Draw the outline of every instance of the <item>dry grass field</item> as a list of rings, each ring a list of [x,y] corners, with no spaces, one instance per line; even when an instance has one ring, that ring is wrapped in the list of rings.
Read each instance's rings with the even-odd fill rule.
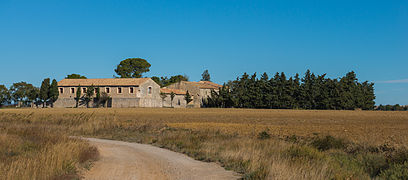
[[[226,167],[242,174],[244,179],[390,179],[398,179],[408,176],[408,112],[341,111],[272,110],[230,109],[156,109],[141,108],[137,109],[0,109],[0,169],[1,179],[13,179],[12,174],[22,174],[15,177],[26,177],[39,174],[40,179],[50,179],[78,172],[79,166],[94,157],[92,149],[85,142],[66,137],[70,135],[106,138],[133,142],[148,143],[183,153],[203,161],[216,161]],[[60,165],[45,171],[40,166],[46,166],[48,160],[54,158],[44,156],[56,156],[63,150],[69,160],[56,160]],[[31,171],[17,163],[28,164],[33,163]],[[36,156],[41,153],[44,157]]]

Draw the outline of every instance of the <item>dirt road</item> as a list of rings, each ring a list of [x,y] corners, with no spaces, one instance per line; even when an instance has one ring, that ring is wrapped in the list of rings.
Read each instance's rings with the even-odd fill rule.
[[[110,180],[114,179],[127,180],[143,180],[158,179],[163,180],[167,179],[184,180],[219,180],[235,179],[239,178],[235,172],[227,171],[215,163],[208,163],[197,161],[185,155],[149,145],[134,143],[130,143],[119,141],[108,140],[89,138],[85,138],[98,148],[100,154],[100,158],[94,165],[91,170],[84,175],[84,179],[95,180]]]

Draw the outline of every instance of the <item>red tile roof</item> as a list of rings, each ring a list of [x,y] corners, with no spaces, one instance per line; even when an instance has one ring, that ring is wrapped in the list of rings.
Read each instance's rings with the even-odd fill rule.
[[[199,87],[201,89],[218,89],[222,87],[223,86],[209,81],[202,81],[196,82],[192,82],[184,81],[188,84],[189,84]]]
[[[163,88],[160,89],[160,90],[162,93],[169,94],[172,92],[178,95],[185,95],[186,93],[186,91],[179,89]]]
[[[86,86],[92,86],[90,85],[99,86],[131,86],[140,85],[147,81],[147,80],[151,78],[107,78],[103,79],[64,79],[58,82],[58,86],[79,86],[77,85]]]

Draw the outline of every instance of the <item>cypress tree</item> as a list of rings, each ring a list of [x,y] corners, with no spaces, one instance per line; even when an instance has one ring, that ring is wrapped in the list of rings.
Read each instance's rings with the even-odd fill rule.
[[[80,107],[79,106],[79,101],[81,97],[81,93],[80,84],[77,88],[76,95],[76,99],[75,97],[76,103],[76,108]]]
[[[171,103],[171,107],[173,107],[173,101],[176,94],[173,92],[170,93]]]
[[[293,108],[295,108],[296,109],[301,107],[301,99],[302,101],[301,94],[302,96],[301,92],[300,81],[299,75],[297,72],[296,74],[293,81],[293,95],[292,93],[293,99]]]
[[[95,102],[97,107],[99,108],[100,104],[100,97],[101,97],[100,93],[100,89],[98,86],[96,89],[96,97],[94,98],[94,102]]]
[[[49,94],[49,98],[51,103],[51,107],[53,107],[54,102],[57,101],[59,95],[58,88],[58,84],[56,80],[54,79],[53,79],[51,84],[50,87]]]
[[[188,89],[185,96],[186,104],[187,105],[193,100],[191,96],[188,91]]]
[[[210,81],[211,80],[210,75],[208,71],[209,70],[205,70],[202,74],[202,78],[201,81]]]
[[[92,96],[93,98],[95,92],[94,91],[95,89],[93,85],[91,85],[91,86],[87,88],[85,95],[86,107],[89,108],[89,103],[92,99]]]
[[[50,90],[50,78],[47,78],[43,80],[40,88],[40,98],[43,104],[43,109],[45,106],[45,105],[49,98]]]

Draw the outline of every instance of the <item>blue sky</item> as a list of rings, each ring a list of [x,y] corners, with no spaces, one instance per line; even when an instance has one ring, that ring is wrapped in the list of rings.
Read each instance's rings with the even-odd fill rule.
[[[120,61],[130,57],[139,57],[147,59],[152,65],[151,70],[146,76],[169,76],[179,74],[185,74],[195,81],[199,80],[203,71],[208,68],[214,82],[222,83],[231,80],[244,73],[267,72],[271,74],[282,71],[289,75],[293,75],[298,72],[303,74],[308,68],[319,74],[324,73],[333,78],[341,76],[354,69],[360,80],[375,82],[377,104],[408,104],[408,0],[381,1],[371,0],[312,1],[314,0],[290,1],[208,0],[204,1],[186,0],[159,1],[153,0],[140,1],[136,0],[62,0],[38,1],[0,0],[0,58],[1,64],[0,83],[9,86],[14,82],[25,81],[38,86],[44,78],[49,77],[60,80],[68,74],[77,73],[92,78],[110,78],[115,74],[113,70]]]

